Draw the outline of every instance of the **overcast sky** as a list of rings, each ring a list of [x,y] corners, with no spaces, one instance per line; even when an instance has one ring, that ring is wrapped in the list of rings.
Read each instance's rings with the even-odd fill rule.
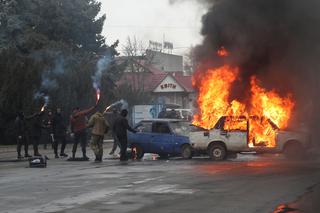
[[[107,17],[104,28],[103,33],[107,38],[107,43],[110,44],[119,38],[120,42],[119,51],[125,43],[128,36],[132,37],[135,36],[138,41],[142,41],[147,48],[150,40],[161,42],[165,39],[167,41],[173,43],[174,47],[173,53],[178,54],[182,54],[187,51],[190,46],[195,45],[201,42],[202,38],[200,34],[201,26],[201,18],[206,9],[195,1],[185,1],[171,5],[170,5],[168,0],[100,0],[102,3],[102,13],[106,14]]]

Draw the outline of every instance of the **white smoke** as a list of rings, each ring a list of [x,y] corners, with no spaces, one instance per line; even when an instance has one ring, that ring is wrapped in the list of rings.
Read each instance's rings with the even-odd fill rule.
[[[50,98],[48,94],[48,92],[55,90],[59,87],[58,80],[57,82],[57,77],[63,74],[64,74],[64,58],[61,56],[59,56],[55,61],[53,69],[49,69],[43,72],[41,78],[41,85],[39,91],[36,91],[34,95],[34,99],[41,99],[45,102],[45,106],[47,106],[49,103]]]
[[[108,54],[106,54],[97,61],[96,67],[96,71],[92,77],[93,85],[93,86],[96,91],[100,91],[101,85],[101,79],[103,75],[103,72],[106,71],[109,65],[112,60],[111,56]]]

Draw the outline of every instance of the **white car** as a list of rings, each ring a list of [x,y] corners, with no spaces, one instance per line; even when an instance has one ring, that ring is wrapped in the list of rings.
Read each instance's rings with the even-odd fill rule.
[[[271,147],[268,147],[265,142],[258,142],[253,144],[249,140],[249,132],[250,120],[243,116],[236,119],[236,122],[241,122],[243,128],[243,124],[245,124],[245,128],[237,129],[226,131],[224,128],[226,120],[233,117],[224,116],[219,119],[214,128],[208,131],[200,128],[194,127],[192,132],[190,134],[190,138],[191,144],[195,153],[208,153],[212,160],[224,160],[228,155],[232,156],[236,156],[236,153],[245,152],[251,152],[253,151],[259,153],[269,152],[276,153],[284,153],[289,158],[301,158],[305,152],[310,146],[310,136],[306,133],[294,131],[280,130],[271,120],[267,120],[272,127],[275,133],[275,145]]]

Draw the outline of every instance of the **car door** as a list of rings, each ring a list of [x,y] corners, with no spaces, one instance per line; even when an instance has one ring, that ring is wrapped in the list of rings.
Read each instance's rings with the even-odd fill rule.
[[[248,141],[247,143],[248,136],[247,132],[248,128],[248,123],[246,118],[244,117],[227,117],[224,122],[223,128],[220,133],[222,137],[226,137],[226,143],[227,149],[233,151],[237,151],[246,150],[248,147]]]
[[[137,131],[138,132],[134,134],[134,133],[129,132],[130,136],[128,136],[128,138],[132,138],[130,141],[131,144],[135,143],[136,144],[140,146],[143,150],[145,152],[150,152],[150,144],[152,139],[152,135],[153,135],[151,130],[152,122],[147,121],[143,121],[141,122],[135,126],[135,128]]]
[[[151,140],[150,147],[152,153],[164,154],[168,154],[172,153],[174,149],[173,142],[173,134],[167,122],[157,121],[152,123],[152,136]]]

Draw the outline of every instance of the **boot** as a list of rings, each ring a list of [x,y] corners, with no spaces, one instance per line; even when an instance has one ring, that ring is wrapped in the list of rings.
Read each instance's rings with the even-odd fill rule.
[[[21,154],[18,154],[17,159],[22,159],[22,158]]]
[[[41,157],[39,156],[43,156],[39,153],[35,153],[34,156]]]
[[[26,158],[33,157],[27,153],[24,155]]]
[[[68,157],[68,155],[64,153],[60,153],[60,156],[63,157]]]
[[[55,154],[55,158],[59,158],[58,154]]]

